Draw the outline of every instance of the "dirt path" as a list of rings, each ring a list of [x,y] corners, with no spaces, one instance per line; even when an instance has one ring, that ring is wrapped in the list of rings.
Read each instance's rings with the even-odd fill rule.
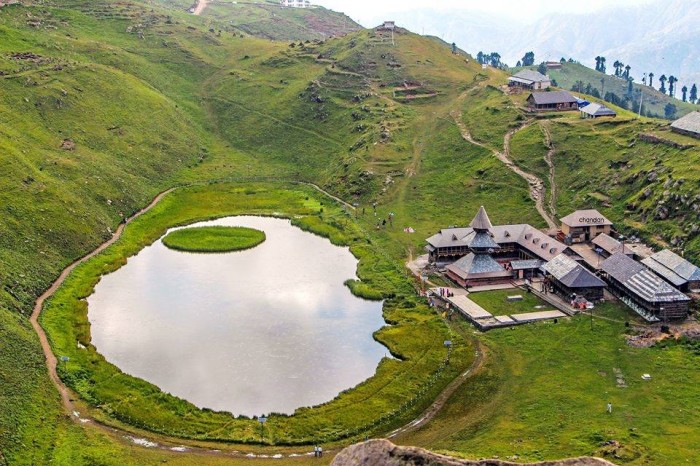
[[[557,190],[555,174],[555,168],[553,158],[556,151],[552,138],[548,123],[542,123],[541,126],[545,139],[545,143],[548,148],[547,152],[545,155],[544,159],[549,169],[549,181],[550,193],[548,205],[551,216],[556,218],[557,214],[556,202],[557,200]]]
[[[504,147],[502,152],[491,149],[484,144],[473,139],[469,131],[462,118],[461,112],[454,111],[450,113],[459,129],[463,139],[470,143],[489,150],[512,171],[527,181],[529,185],[530,196],[535,202],[537,211],[546,222],[549,228],[555,229],[558,226],[552,217],[545,207],[545,197],[546,189],[543,181],[538,177],[521,169],[510,158],[510,142],[514,134],[534,123],[528,121],[519,127],[508,132],[504,138]]]
[[[468,369],[453,380],[438,396],[435,400],[419,417],[402,427],[391,432],[387,437],[390,439],[406,433],[420,428],[432,420],[444,406],[450,398],[465,381],[482,367],[485,361],[485,346],[476,338],[474,338],[476,356],[472,364]]]
[[[31,316],[30,321],[40,340],[41,345],[45,355],[48,372],[50,377],[60,394],[64,408],[70,416],[74,414],[75,408],[71,398],[69,388],[63,384],[57,374],[57,359],[52,351],[45,332],[39,323],[38,319],[42,311],[45,301],[52,296],[63,283],[70,273],[80,264],[90,259],[100,253],[113,244],[120,238],[125,226],[144,213],[148,211],[152,208],[166,195],[175,189],[172,188],[157,195],[149,205],[139,211],[133,216],[120,224],[110,239],[103,243],[90,253],[77,260],[64,269],[60,275],[46,291],[37,299]]]
[[[208,0],[198,0],[194,10],[193,13],[195,15],[201,15],[201,14],[208,5]]]

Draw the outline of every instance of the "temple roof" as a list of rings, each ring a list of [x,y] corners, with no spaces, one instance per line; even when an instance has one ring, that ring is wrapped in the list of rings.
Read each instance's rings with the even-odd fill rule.
[[[478,212],[472,221],[469,226],[477,230],[490,230],[493,226],[484,207],[482,205]]]

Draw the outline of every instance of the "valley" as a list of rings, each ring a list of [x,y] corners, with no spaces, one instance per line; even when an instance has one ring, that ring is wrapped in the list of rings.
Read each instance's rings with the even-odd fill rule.
[[[466,225],[482,204],[498,223],[527,223],[540,228],[557,227],[559,216],[583,207],[599,209],[627,236],[637,236],[653,246],[669,246],[696,263],[700,257],[698,171],[700,141],[669,131],[668,122],[619,109],[615,120],[582,120],[577,112],[532,115],[526,111],[526,94],[507,93],[507,73],[480,65],[470,56],[452,53],[447,43],[404,30],[362,29],[347,18],[321,9],[304,14],[265,4],[211,2],[197,15],[188,14],[189,1],[124,2],[52,0],[0,7],[0,238],[0,462],[11,464],[283,464],[330,463],[332,454],[318,461],[306,455],[317,442],[332,453],[353,442],[395,434],[392,441],[470,458],[497,457],[530,462],[584,455],[599,455],[621,464],[675,464],[698,461],[700,429],[692,407],[697,396],[699,360],[689,345],[635,349],[624,342],[629,326],[645,327],[633,312],[616,302],[599,307],[590,323],[588,315],[480,333],[464,321],[436,314],[416,292],[420,286],[403,264],[422,254],[426,238],[447,225]],[[321,406],[299,409],[294,416],[270,415],[262,440],[257,419],[198,408],[112,366],[92,345],[86,300],[102,275],[118,268],[171,227],[234,215],[273,215],[349,249],[358,260],[357,280],[346,283],[355,296],[382,301],[385,325],[373,337],[390,350],[372,377]],[[614,368],[624,373],[630,384],[624,391],[615,386]],[[156,448],[139,447],[134,438],[162,445]],[[455,342],[447,365],[444,340]],[[603,413],[609,398],[616,407],[613,416]],[[428,411],[430,420],[404,428]],[[653,371],[651,384],[639,377]]]

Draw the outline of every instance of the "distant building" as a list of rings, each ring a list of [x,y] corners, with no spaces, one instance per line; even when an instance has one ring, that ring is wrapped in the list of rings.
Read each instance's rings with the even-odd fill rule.
[[[384,21],[384,22],[380,27],[380,29],[388,30],[392,30],[392,31],[396,29],[395,21]]]
[[[652,271],[672,285],[682,291],[700,290],[700,268],[691,263],[668,249],[665,249],[641,261],[645,265],[651,269]]]
[[[582,118],[593,119],[603,117],[616,117],[617,113],[613,110],[603,105],[596,103],[591,103],[583,107],[579,103],[579,108]]]
[[[310,0],[281,0],[280,2],[283,7],[302,8],[306,8],[311,7],[311,3]]]
[[[587,210],[579,210],[561,219],[562,225],[561,230],[567,240],[573,243],[589,242],[601,234],[610,235],[613,223],[597,211],[593,209]]]
[[[572,111],[578,109],[577,99],[567,91],[553,91],[551,92],[533,92],[527,99],[528,107],[529,111],[534,112],[563,111]]]
[[[694,111],[673,122],[671,126],[672,131],[697,138],[700,138],[700,111]]]
[[[568,300],[572,299],[573,295],[585,297],[589,301],[598,301],[602,300],[606,283],[588,270],[576,261],[565,254],[560,254],[543,266],[546,276],[558,294]]]
[[[548,70],[551,69],[562,69],[563,66],[561,62],[557,61],[549,61],[545,63],[545,65]]]
[[[609,285],[609,290],[632,309],[648,321],[682,319],[687,317],[690,298],[674,288],[650,270],[643,264],[621,253],[616,253],[604,261],[601,266],[605,278]]]
[[[520,87],[535,90],[543,90],[549,88],[551,84],[550,78],[536,71],[526,69],[519,72],[509,78],[508,83],[510,87]]]

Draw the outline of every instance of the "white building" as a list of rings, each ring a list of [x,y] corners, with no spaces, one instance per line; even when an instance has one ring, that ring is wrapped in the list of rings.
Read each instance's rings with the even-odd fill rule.
[[[280,2],[283,7],[302,8],[306,8],[311,7],[311,3],[310,0],[281,0]]]

